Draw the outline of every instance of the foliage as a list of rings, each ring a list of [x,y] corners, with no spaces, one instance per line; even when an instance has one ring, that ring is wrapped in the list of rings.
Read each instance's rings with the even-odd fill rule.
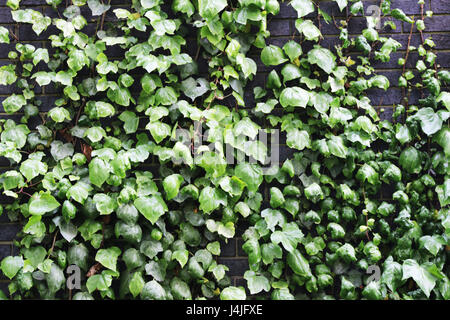
[[[391,54],[400,48],[400,43],[379,34],[373,17],[367,17],[367,27],[357,38],[348,36],[347,21],[339,21],[340,43],[331,49],[321,46],[321,30],[308,15],[317,13],[328,24],[332,18],[311,0],[294,0],[289,3],[299,15],[295,25],[301,40],[288,40],[282,47],[266,44],[268,20],[279,13],[280,5],[277,0],[173,0],[169,6],[160,0],[133,0],[129,9],[117,8],[99,0],[75,1],[65,8],[59,1],[49,1],[55,9],[63,9],[63,15],[53,19],[29,8],[21,8],[19,0],[8,1],[14,22],[30,24],[36,35],[51,29],[49,50],[18,42],[9,55],[11,62],[0,68],[0,85],[14,85],[19,89],[2,101],[5,113],[22,116],[19,122],[7,117],[1,120],[0,156],[9,159],[12,168],[0,175],[2,193],[12,200],[1,209],[13,221],[23,221],[17,256],[4,258],[0,268],[10,280],[9,293],[11,298],[106,299],[242,299],[268,295],[273,299],[450,299],[448,252],[450,229],[450,179],[449,175],[450,135],[450,93],[442,90],[450,81],[448,70],[438,70],[430,36],[417,48],[410,46],[399,64],[405,66],[411,51],[419,54],[415,74],[405,69],[398,82],[405,92],[402,105],[395,106],[394,122],[382,120],[366,94],[371,90],[386,90],[392,85],[370,65],[372,60],[389,61]],[[244,275],[249,291],[231,285],[227,267],[218,263],[221,242],[234,237],[238,223],[250,224],[243,237],[250,268]],[[267,118],[268,130],[279,129],[286,135],[286,146],[294,151],[293,156],[263,171],[270,151],[256,138]],[[249,83],[258,71],[252,52],[259,52],[262,63],[271,68],[264,87],[254,87],[255,109],[248,104]],[[399,9],[390,10],[390,1],[383,0],[382,9],[390,26],[395,18],[424,31],[426,18],[409,17]],[[75,264],[82,270],[82,287],[75,292],[66,289],[67,266]],[[58,89],[62,96],[49,106],[36,98],[34,89],[48,86]],[[335,0],[341,11],[349,5],[350,19],[364,11],[362,1]],[[226,148],[232,147],[235,158],[251,157],[252,161],[227,164]],[[418,105],[408,104],[408,91],[419,90],[423,96]],[[97,23],[95,34],[89,34],[89,22],[81,13],[87,9]],[[368,282],[368,277],[372,266],[379,266],[381,278]],[[0,42],[10,43],[8,30],[0,26]],[[194,33],[199,49],[194,53],[187,43]],[[262,195],[265,184],[271,184],[268,200]],[[207,61],[207,74],[200,73],[201,61]],[[199,138],[207,141],[211,147],[197,145]],[[110,24],[104,16],[116,16]],[[359,52],[356,62],[350,54]]]

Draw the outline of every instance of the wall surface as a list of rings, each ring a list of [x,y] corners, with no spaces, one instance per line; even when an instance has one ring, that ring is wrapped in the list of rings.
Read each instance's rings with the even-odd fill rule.
[[[448,69],[450,65],[450,0],[425,0],[425,10],[431,10],[435,13],[432,18],[426,20],[425,38],[431,36],[436,45],[437,62],[441,68]],[[245,285],[245,281],[242,276],[248,265],[245,253],[242,249],[243,242],[240,237],[246,226],[240,225],[236,237],[223,244],[220,262],[229,266],[229,274],[232,278],[235,285]],[[268,27],[272,37],[266,42],[281,46],[289,39],[298,39],[298,33],[295,28],[296,12],[287,2],[282,3],[280,13],[268,22]],[[397,23],[397,27],[394,31],[388,27],[379,32],[392,37],[403,45],[401,49],[392,55],[390,62],[385,63],[377,62],[373,64],[379,74],[385,75],[394,85],[402,71],[397,64],[398,58],[405,56],[410,31],[410,25]],[[36,47],[50,47],[46,41],[54,29],[50,28],[37,37],[31,29],[31,25],[14,25],[6,0],[0,0],[0,25],[12,29],[19,38],[21,43],[31,43]],[[381,119],[391,120],[393,105],[400,103],[402,91],[394,86],[386,92],[379,90],[372,90],[369,95],[373,105],[379,110]],[[10,223],[5,212],[0,218],[0,261],[5,257],[15,252],[13,244],[13,239],[20,228],[18,224]],[[245,99],[248,107],[253,107],[251,86],[262,86],[266,78],[268,69],[260,61],[256,50],[254,58],[258,65],[258,74],[249,86]],[[336,42],[339,31],[333,23],[327,24],[322,20],[320,28],[325,38],[320,42],[323,46],[332,48]],[[42,102],[41,111],[47,111],[53,106],[52,102],[58,98],[58,92],[50,87],[38,88],[36,94]],[[408,15],[420,15],[420,10],[416,0],[393,0],[392,8],[400,8]],[[47,6],[45,0],[21,0],[21,6],[26,6],[41,11],[47,15],[53,17],[58,16],[51,7]],[[336,4],[331,1],[319,1],[321,8],[338,21],[346,18],[346,12],[340,12]],[[351,18],[348,30],[350,37],[359,34],[366,26],[366,21],[363,16]],[[11,45],[0,45],[0,66],[8,63],[7,56],[10,49],[14,48],[15,43],[11,41]],[[0,86],[0,102],[12,92],[13,88],[6,86]],[[410,45],[418,46],[420,42],[420,37],[418,32],[414,27]],[[125,0],[111,0],[113,8],[125,7],[129,1]],[[195,55],[196,49],[196,39],[189,39],[186,47]],[[414,104],[421,98],[419,90],[411,93],[410,104]],[[0,274],[0,288],[7,292],[7,281],[4,276]],[[0,173],[8,169],[8,162],[0,158]],[[381,1],[365,0],[364,5],[365,11],[370,5],[377,4]],[[281,149],[281,162],[289,155],[286,147]],[[11,117],[0,107],[0,118]],[[200,71],[206,73],[207,69],[206,64],[200,64]],[[112,22],[114,18],[112,13],[106,16],[106,21]],[[414,68],[411,61],[416,61],[413,55],[407,68]],[[89,22],[88,12],[82,12]],[[154,168],[157,164],[154,162],[147,165]],[[268,195],[268,189],[266,185],[263,194]],[[90,23],[89,27],[95,29],[95,25]],[[0,197],[0,202],[5,200]],[[120,56],[119,50],[116,56]]]

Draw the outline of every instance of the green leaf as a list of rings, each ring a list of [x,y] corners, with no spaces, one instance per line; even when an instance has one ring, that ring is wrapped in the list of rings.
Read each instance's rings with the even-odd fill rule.
[[[98,193],[94,195],[93,199],[93,203],[95,203],[97,211],[99,211],[101,215],[108,215],[112,213],[116,208],[116,202],[114,199],[107,195],[102,193]]]
[[[0,29],[0,43],[5,43],[9,44],[10,43],[9,34],[9,30],[6,28],[1,26]]]
[[[145,282],[142,276],[141,272],[135,272],[132,277],[129,284],[129,289],[133,297],[137,297],[142,291],[144,287],[145,283]]]
[[[422,108],[412,117],[420,120],[423,132],[429,136],[432,135],[440,130],[442,126],[442,120],[437,113],[435,113],[433,109],[429,107],[425,107],[427,108]]]
[[[319,46],[315,46],[314,49],[310,50],[308,53],[308,62],[312,64],[316,64],[327,73],[329,74],[335,69],[336,65],[336,58],[333,53],[329,50],[325,48]]]
[[[324,195],[322,190],[320,186],[316,183],[312,183],[304,190],[306,198],[314,203],[316,203],[324,198]]]
[[[24,262],[22,257],[20,256],[9,256],[5,258],[4,258],[1,263],[1,269],[4,275],[10,279],[12,279],[19,271],[23,266]]]
[[[12,114],[10,113],[14,113],[18,111],[27,103],[26,100],[23,95],[20,95],[12,94],[2,102],[3,107],[6,112]]]
[[[109,4],[105,4],[101,2],[98,0],[88,0],[87,3],[92,12],[93,17],[94,16],[98,16],[101,15],[110,9],[111,6]]]
[[[158,219],[168,211],[168,207],[162,198],[158,195],[154,195],[150,197],[141,197],[134,200],[134,204],[140,213],[154,225]]]
[[[414,280],[427,297],[429,297],[431,292],[436,284],[436,278],[428,270],[428,269],[423,266],[419,265],[417,261],[412,259],[408,259],[403,262],[402,268],[403,276],[402,281],[409,278],[413,278]]]
[[[245,289],[242,287],[237,287],[232,286],[224,288],[220,294],[220,299],[223,300],[246,300],[246,296]]]
[[[297,19],[295,23],[295,26],[298,31],[304,36],[306,40],[315,41],[317,42],[322,35],[318,27],[310,20]],[[325,48],[317,47],[318,48],[324,49]]]
[[[390,290],[394,292],[403,284],[402,275],[403,277],[402,270],[402,265],[397,262],[393,261],[392,255],[385,260],[383,267],[383,273],[381,276],[380,282],[387,285]]]
[[[222,190],[208,186],[208,187],[203,188],[200,194],[199,198],[200,206],[199,208],[206,213],[210,213],[216,209],[220,207],[220,205],[227,206],[227,199],[226,195]]]
[[[309,92],[299,87],[288,87],[290,88],[286,88],[281,92],[280,97],[280,103],[284,108],[289,107],[299,107],[306,108],[307,105],[310,98]]]
[[[167,299],[167,295],[166,291],[157,281],[153,280],[151,281],[146,283],[142,290],[141,294],[141,298],[144,300],[165,300]]]
[[[433,137],[433,141],[434,141],[440,145],[444,150],[444,152],[446,156],[450,156],[450,128],[446,127],[444,127]]]
[[[379,183],[379,174],[370,165],[366,164],[364,164],[358,171],[355,177],[363,183],[366,181],[373,185],[375,185]]]
[[[294,129],[293,130],[289,130],[287,133],[286,144],[291,148],[297,149],[298,150],[302,150],[305,148],[310,148],[311,144],[311,141],[308,132],[304,130]]]
[[[305,257],[301,254],[299,250],[295,249],[287,254],[287,263],[294,273],[298,275],[307,279],[311,277],[312,275],[310,268],[309,263]]]
[[[226,8],[228,4],[226,0],[198,0],[199,14],[204,18],[208,20],[210,20],[217,16],[222,10]]]
[[[40,216],[45,214],[46,213],[54,210],[60,206],[60,203],[51,195],[47,193],[36,193],[30,198],[28,210],[30,214],[34,215],[38,215]]]
[[[302,17],[307,15],[315,11],[314,5],[312,1],[310,0],[292,0],[290,3],[291,6],[297,11],[298,17],[298,18],[302,18]]]
[[[88,279],[86,283],[86,287],[90,293],[94,292],[95,290],[104,291],[108,290],[110,287],[112,283],[112,277],[111,275],[104,272],[100,273],[102,274],[96,274],[88,278]]]
[[[29,158],[23,162],[22,163],[20,167],[20,171],[27,180],[27,181],[31,181],[34,178],[40,175],[44,175],[47,171],[48,167],[46,163],[42,162],[39,160]]]
[[[146,127],[147,130],[149,130],[156,143],[158,144],[168,136],[171,134],[171,127],[165,123],[159,122],[161,121],[157,121],[155,122],[150,122]]]
[[[394,8],[391,12],[392,17],[393,17],[399,20],[412,24],[413,22],[413,20],[407,16],[406,15],[401,9],[397,8],[395,10]]]
[[[273,66],[281,64],[287,61],[289,59],[286,59],[282,49],[279,47],[274,45],[270,45],[265,47],[264,48],[261,52],[261,61],[267,66]]]
[[[203,78],[198,78],[196,81],[194,78],[190,77],[181,82],[181,88],[180,88],[183,93],[193,101],[198,97],[199,97],[205,94],[210,88],[208,81],[207,81]]]
[[[111,270],[116,271],[117,271],[117,260],[121,253],[121,250],[117,247],[114,246],[107,249],[102,249],[98,250],[95,257],[95,261],[99,262],[101,264],[105,267]]]
[[[298,243],[302,240],[304,235],[300,229],[299,229],[297,223],[291,222],[284,225],[281,231],[276,231],[272,233],[270,238],[273,244],[278,244],[281,242],[283,246],[288,252],[292,252],[296,248]]]
[[[347,2],[348,4],[347,0],[334,0],[338,5],[341,12],[344,8],[348,7],[347,6]]]
[[[91,182],[91,183],[100,188],[103,184],[108,178],[110,174],[109,167],[106,162],[98,157],[95,157],[89,164],[89,178]]]
[[[166,193],[166,196],[167,200],[170,200],[177,196],[178,193],[181,185],[183,183],[184,179],[180,174],[172,174],[164,179],[163,182],[163,187]]]
[[[126,134],[131,134],[136,132],[138,128],[139,124],[139,119],[134,112],[126,110],[127,111],[124,111],[120,114],[119,119],[124,122],[124,129]]]
[[[247,285],[250,291],[250,294],[257,294],[263,291],[269,292],[271,287],[269,281],[265,276],[259,275],[258,275],[253,271],[247,270],[244,274],[244,279],[247,280]]]
[[[242,180],[242,181],[246,183],[247,187],[250,192],[256,192],[263,180],[263,174],[261,169],[258,165],[254,164],[246,163],[239,163],[235,168],[235,173],[234,171],[235,176]]]
[[[172,253],[172,260],[177,260],[182,268],[185,266],[189,258],[189,252],[186,250],[177,250]]]
[[[422,161],[421,156],[418,150],[412,146],[407,148],[400,154],[399,162],[400,166],[407,172],[411,174],[419,174],[422,169],[422,164],[421,166]]]
[[[445,242],[440,237],[436,235],[431,236],[429,235],[425,235],[427,236],[422,236],[419,240],[419,246],[420,248],[424,248],[428,251],[435,256],[436,256],[442,247]]]

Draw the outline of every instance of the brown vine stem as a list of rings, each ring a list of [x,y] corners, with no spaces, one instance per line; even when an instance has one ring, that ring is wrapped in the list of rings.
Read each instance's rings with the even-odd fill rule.
[[[101,20],[100,30],[103,30],[104,22],[106,13],[105,11],[102,15]],[[111,0],[109,0],[108,3],[109,6],[111,2]]]
[[[58,235],[58,230],[56,230],[54,234],[52,245],[48,253],[47,258],[48,259],[52,253],[53,252],[56,241],[57,233]]]
[[[406,65],[410,50],[410,45],[412,37],[413,30],[414,26],[414,22],[411,26],[411,27],[408,39],[407,48],[406,54],[404,60],[405,58],[405,62],[403,66],[403,70],[402,73],[404,74],[406,69]]]

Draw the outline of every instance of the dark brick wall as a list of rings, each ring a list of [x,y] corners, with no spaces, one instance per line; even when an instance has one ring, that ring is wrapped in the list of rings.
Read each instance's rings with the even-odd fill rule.
[[[436,44],[435,51],[439,68],[450,68],[450,0],[425,0],[425,10],[433,10],[434,14],[433,18],[426,20],[425,38],[431,35]],[[246,256],[242,249],[243,242],[240,236],[246,226],[239,225],[236,238],[223,243],[220,262],[228,265],[230,269],[229,274],[236,285],[244,284],[242,276],[248,265]],[[271,35],[267,42],[281,46],[289,39],[300,39],[295,27],[296,11],[286,3],[281,4],[280,14],[270,19],[268,24]],[[392,55],[389,63],[374,62],[374,66],[379,74],[386,75],[392,84],[396,84],[401,71],[397,64],[397,59],[405,55],[410,26],[406,24],[396,22],[397,27],[394,31],[387,27],[380,32],[385,36],[391,36],[403,45],[402,49]],[[34,35],[30,25],[14,25],[11,17],[9,8],[6,7],[6,0],[0,0],[0,25],[10,28],[18,35],[21,42],[31,43],[36,47],[50,47],[46,41],[54,28],[50,28],[39,36]],[[401,98],[401,90],[394,86],[387,93],[380,90],[372,90],[368,95],[372,102],[380,111],[381,118],[390,120],[392,115],[392,106],[399,103]],[[10,223],[5,213],[0,218],[0,260],[14,252],[12,242],[19,228],[18,224]],[[250,84],[246,97],[247,107],[253,107],[251,91],[252,86],[262,85],[269,69],[261,63],[256,51],[251,55],[258,63],[258,74]],[[41,110],[45,111],[52,107],[52,102],[57,98],[58,94],[51,86],[36,89],[37,97],[42,100]],[[338,30],[333,23],[327,24],[322,20],[321,25],[324,38],[321,42],[323,46],[332,48],[337,40]],[[420,16],[420,10],[416,0],[393,0],[393,8],[401,8],[409,15]],[[52,17],[58,15],[42,0],[22,0],[21,5],[39,10]],[[340,12],[336,4],[329,0],[319,2],[321,8],[326,12],[335,17],[336,21],[343,19],[347,16],[346,11]],[[349,34],[353,36],[361,32],[365,27],[365,17],[353,17],[349,25]],[[8,63],[7,58],[8,51],[16,45],[13,41],[10,45],[0,45],[0,66]],[[7,97],[13,88],[0,86],[0,101]],[[190,39],[186,47],[191,54],[195,54],[196,50],[195,39]],[[124,0],[111,0],[112,7],[124,7],[130,1]],[[414,28],[411,45],[418,46],[420,42],[420,36]],[[410,103],[416,103],[420,96],[420,92],[416,91],[411,94]],[[369,5],[381,3],[380,1],[368,0],[363,0],[365,11]],[[0,289],[6,289],[7,283],[4,277],[0,275]],[[12,117],[18,120],[21,116],[9,116],[0,108],[0,118]],[[0,159],[0,172],[8,169],[7,163]],[[199,70],[202,74],[207,72],[207,65],[200,62]],[[284,146],[281,156],[282,161],[289,155],[289,151]],[[111,10],[105,21],[112,21],[114,17]],[[83,13],[89,22],[89,9]],[[95,31],[95,23],[90,23],[88,27]],[[120,57],[120,50],[116,50],[113,55]],[[269,190],[265,189],[262,195],[267,195]],[[411,62],[406,68],[415,67]],[[155,169],[155,161],[152,165],[151,171]],[[413,53],[410,61],[415,61]]]

